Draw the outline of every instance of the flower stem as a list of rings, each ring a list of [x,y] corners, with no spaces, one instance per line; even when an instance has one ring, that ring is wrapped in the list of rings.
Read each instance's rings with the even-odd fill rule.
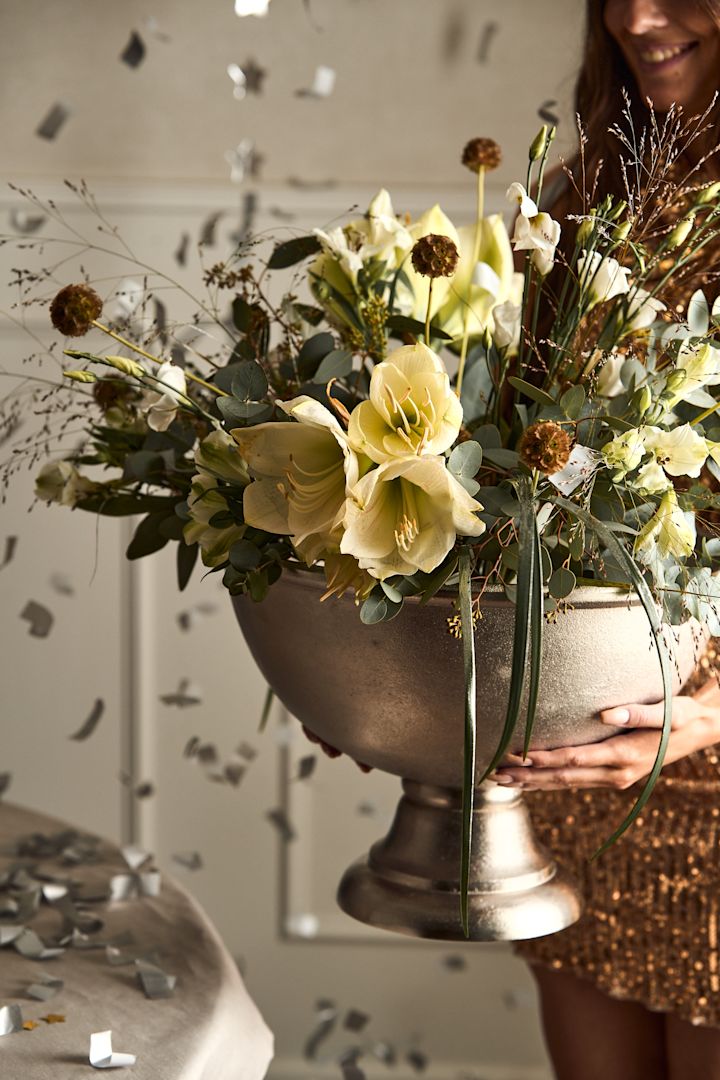
[[[460,398],[469,338],[469,324],[470,302],[474,271],[478,260],[481,238],[484,209],[484,183],[485,167],[480,165],[477,175],[477,202],[476,223],[467,293],[464,310],[463,335],[456,384],[456,394]]]
[[[428,296],[425,325],[425,342],[428,347],[430,347],[430,332],[431,310],[433,283],[434,279],[431,277],[427,280],[429,281],[428,290]]]
[[[121,344],[154,363],[162,366],[163,361],[115,332],[108,327],[94,319],[91,324]],[[186,377],[210,390],[219,396],[228,396],[226,392],[190,372],[185,372]]]

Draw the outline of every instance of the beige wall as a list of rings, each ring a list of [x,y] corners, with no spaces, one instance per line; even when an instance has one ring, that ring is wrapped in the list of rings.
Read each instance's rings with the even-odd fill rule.
[[[362,776],[348,764],[322,762],[306,787],[287,783],[286,771],[307,749],[292,726],[289,737],[278,721],[261,740],[255,730],[263,690],[215,581],[195,580],[182,598],[174,589],[172,561],[162,552],[139,567],[123,563],[123,526],[105,520],[96,539],[94,523],[80,514],[37,506],[29,516],[30,476],[16,485],[0,516],[0,561],[7,534],[19,536],[16,558],[0,575],[2,735],[0,770],[12,770],[14,798],[112,836],[134,834],[193,889],[244,966],[249,986],[277,1036],[277,1080],[338,1074],[336,1064],[310,1065],[301,1059],[318,997],[371,1014],[371,1038],[394,1043],[400,1053],[417,1044],[429,1055],[434,1079],[476,1074],[499,1080],[548,1077],[530,978],[505,946],[471,946],[464,972],[449,970],[446,947],[370,937],[334,909],[333,890],[339,871],[382,831],[396,795],[395,780]],[[227,250],[243,193],[259,194],[257,228],[286,232],[333,220],[384,184],[393,191],[397,208],[417,212],[437,199],[459,223],[472,214],[472,185],[457,156],[468,136],[487,133],[502,143],[506,161],[490,183],[489,205],[501,209],[505,183],[524,176],[526,145],[538,127],[537,106],[549,98],[567,104],[577,49],[579,0],[465,0],[311,0],[312,25],[302,0],[272,0],[269,18],[239,20],[229,0],[110,4],[108,0],[0,1],[1,173],[53,197],[68,220],[98,242],[95,224],[61,186],[61,178],[84,176],[139,257],[196,289],[200,273],[194,246],[184,271],[171,257],[183,232],[195,239],[208,213],[223,210],[211,259]],[[215,783],[181,752],[192,734],[214,743],[226,758],[243,739],[260,751],[238,789]],[[48,348],[54,337],[39,310],[24,329],[0,318],[0,370],[18,370],[25,353]],[[259,184],[231,185],[224,153],[247,136],[265,158]],[[225,68],[251,57],[267,70],[264,93],[236,101]],[[41,251],[0,247],[0,282],[7,282],[13,265],[48,265],[60,250],[49,242]],[[291,852],[282,852],[264,813],[286,797],[299,835]],[[49,639],[31,638],[19,613],[29,598],[48,605],[57,619]],[[94,251],[81,260],[107,293],[132,266]],[[318,63],[337,68],[337,89],[327,101],[297,98]],[[56,99],[74,108],[55,141],[40,140],[33,131]],[[179,711],[158,701],[185,677],[202,689],[202,705]],[[68,740],[99,695],[107,707],[97,731],[85,744]],[[132,27],[143,35],[149,54],[136,71],[117,60]],[[153,781],[156,794],[138,803],[117,776],[134,768],[137,779]],[[215,606],[186,634],[178,629],[176,614],[205,601]],[[0,198],[0,233],[11,233],[12,214],[23,204],[8,190]],[[172,863],[173,852],[200,850],[205,866],[193,874]],[[483,27],[497,23],[486,65],[475,60]],[[158,41],[143,23],[149,12],[170,40]],[[58,284],[79,274],[77,259],[58,271]],[[17,294],[5,288],[0,309],[9,314]],[[74,586],[73,596],[57,590],[58,571]],[[172,318],[187,309],[166,293]],[[47,241],[59,231],[48,222],[37,236]],[[315,927],[315,938],[298,939],[297,927]],[[373,817],[357,814],[362,801],[375,805]],[[443,50],[454,33],[453,59]]]

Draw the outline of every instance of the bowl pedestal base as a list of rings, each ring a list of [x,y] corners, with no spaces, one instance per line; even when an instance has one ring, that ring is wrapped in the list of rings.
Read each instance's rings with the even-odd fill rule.
[[[460,791],[403,780],[403,792],[389,834],[372,846],[368,855],[347,869],[338,888],[338,903],[344,912],[363,923],[410,936],[444,940],[465,940],[460,918],[461,796]],[[534,837],[528,811],[520,792],[487,781],[475,789],[469,900],[469,939],[477,941],[523,940],[556,932],[576,922],[582,910],[578,890]]]

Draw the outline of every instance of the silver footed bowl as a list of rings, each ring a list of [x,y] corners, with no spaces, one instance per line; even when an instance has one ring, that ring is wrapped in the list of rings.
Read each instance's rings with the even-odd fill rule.
[[[448,621],[456,612],[451,592],[437,595],[424,606],[411,597],[393,621],[371,626],[362,625],[352,594],[319,602],[325,586],[322,574],[302,569],[284,574],[260,604],[243,595],[232,599],[241,630],[261,671],[289,712],[319,737],[359,762],[419,783],[457,789],[462,786],[464,702],[462,642],[450,632]],[[566,610],[544,628],[543,657],[538,705],[530,749],[547,749],[597,742],[618,732],[599,722],[599,710],[628,703],[651,703],[663,698],[660,665],[645,611],[637,598],[623,591],[602,587],[582,587],[571,595]],[[494,755],[504,724],[509,691],[515,606],[499,590],[483,595],[476,630],[477,694],[477,779]],[[696,622],[665,632],[673,655],[675,693],[695,668],[703,637]],[[516,753],[523,747],[525,721],[520,719],[510,749]]]

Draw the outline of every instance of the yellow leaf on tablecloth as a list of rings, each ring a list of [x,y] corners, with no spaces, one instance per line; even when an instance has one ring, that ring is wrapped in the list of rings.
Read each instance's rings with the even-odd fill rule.
[[[40,1026],[38,1021],[28,1020],[23,1023],[23,1030],[31,1031]]]
[[[63,1014],[49,1014],[41,1018],[44,1021],[49,1024],[60,1023],[65,1022],[66,1018]]]

